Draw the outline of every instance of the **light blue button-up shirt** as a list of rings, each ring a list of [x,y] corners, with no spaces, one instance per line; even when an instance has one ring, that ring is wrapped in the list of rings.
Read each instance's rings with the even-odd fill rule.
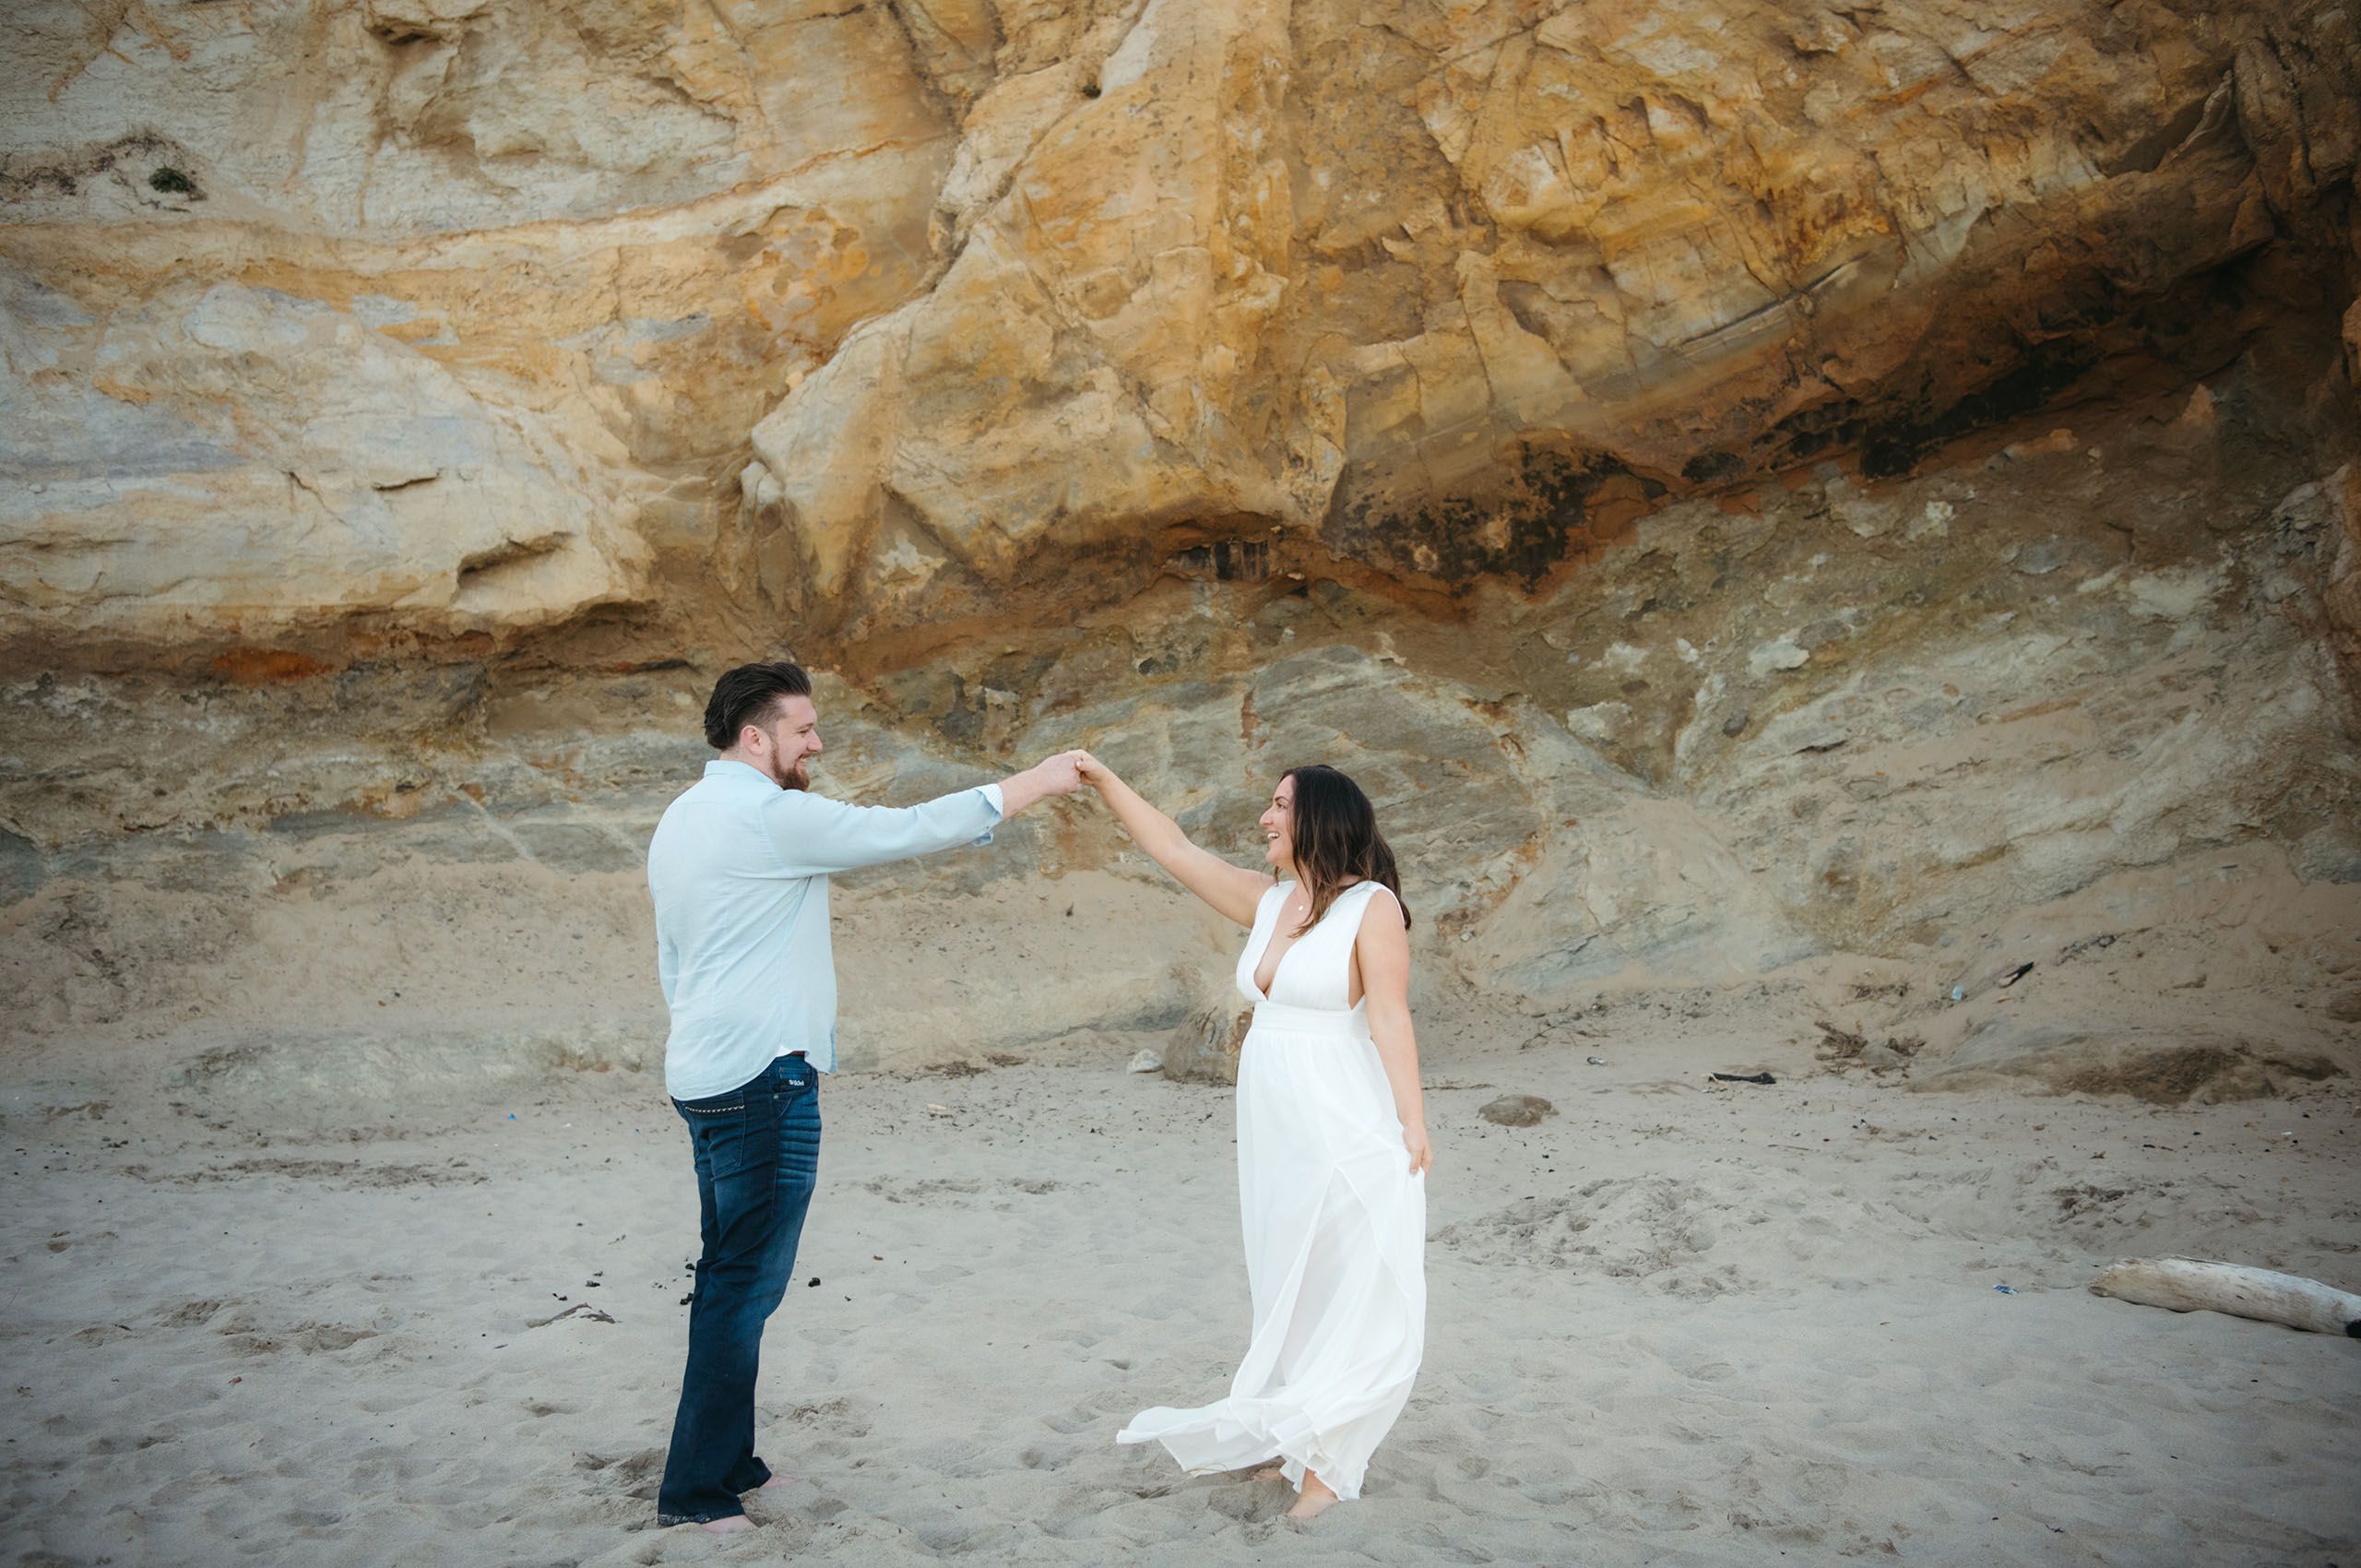
[[[862,807],[779,787],[763,772],[744,762],[718,759],[707,763],[704,778],[668,806],[649,844],[648,874],[657,924],[659,980],[671,1019],[664,1065],[668,1092],[683,1100],[716,1096],[753,1080],[777,1056],[800,1051],[821,1071],[834,1071],[836,991],[829,922],[829,873],[973,843],[988,843],[1005,809],[998,785],[984,785],[908,808]]]

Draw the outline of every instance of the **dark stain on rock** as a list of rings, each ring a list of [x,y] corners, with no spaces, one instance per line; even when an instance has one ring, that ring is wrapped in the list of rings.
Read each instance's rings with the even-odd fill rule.
[[[1267,580],[1271,571],[1271,551],[1268,540],[1219,540],[1184,549],[1171,558],[1172,568],[1180,575],[1192,578],[1258,583]]]
[[[2090,350],[2080,344],[2028,347],[2018,362],[1982,387],[1937,410],[1908,411],[1869,425],[1860,435],[1860,466],[1864,478],[1876,479],[1905,475],[1927,451],[1972,430],[2030,414],[2056,399],[2078,380],[2091,365]]]
[[[1572,453],[1523,444],[1501,469],[1496,487],[1485,493],[1408,499],[1341,486],[1322,529],[1324,541],[1340,555],[1442,581],[1456,589],[1487,576],[1513,576],[1530,589],[1570,556],[1603,544],[1628,518],[1602,517],[1597,504],[1610,486],[1635,501],[1661,496],[1667,487],[1638,475],[1610,455]]]
[[[18,835],[0,828],[0,906],[15,903],[31,896],[47,879],[47,859],[36,844]]]
[[[950,678],[954,687],[951,705],[937,721],[937,728],[947,738],[962,745],[975,746],[982,740],[984,713],[980,703],[972,705],[968,701],[967,681],[955,673]]]
[[[1714,484],[1739,477],[1746,469],[1745,460],[1738,454],[1726,451],[1713,451],[1699,454],[1690,459],[1682,468],[1682,478],[1693,484]]]
[[[1762,445],[1768,467],[1774,469],[1814,458],[1833,447],[1847,447],[1858,439],[1863,426],[1860,405],[1857,399],[1842,398],[1797,410],[1773,427]]]

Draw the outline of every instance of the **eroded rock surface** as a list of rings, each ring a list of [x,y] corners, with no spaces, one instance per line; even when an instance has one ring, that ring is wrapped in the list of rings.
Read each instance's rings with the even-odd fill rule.
[[[1247,574],[1343,560],[1428,588],[1547,576],[1670,495],[1854,449],[1872,474],[1904,466],[1942,437],[2060,396],[2212,373],[2276,317],[2333,322],[2351,296],[2350,198],[2361,102],[2348,16],[2334,6],[1561,5],[1519,0],[1436,7],[1212,0],[776,7],[368,0],[364,4],[91,12],[62,4],[19,9],[0,148],[0,256],[9,262],[17,473],[0,574],[20,629],[71,642],[513,636],[609,605],[647,615],[791,612],[803,639],[888,636],[954,621],[1038,624],[1083,583],[1098,603],[1136,592],[1180,551],[1216,546]]]
[[[2103,1038],[2110,1016],[2218,1053],[2225,1084],[2352,1044],[2325,1002],[2353,986],[2361,636],[2353,22],[2334,6],[1625,4],[1014,0],[845,6],[370,0],[362,5],[17,9],[0,108],[1,1002],[39,1038],[492,1039],[562,1060],[647,1059],[658,1032],[638,856],[656,813],[697,765],[696,710],[718,669],[780,650],[828,671],[829,789],[907,801],[1075,743],[1097,748],[1213,845],[1236,853],[1277,769],[1323,759],[1364,780],[1406,861],[1423,992],[1563,1022],[1619,993],[1873,961],[1925,1081],[2104,1076],[2149,1049]],[[1100,818],[1060,808],[967,855],[848,885],[844,951],[891,983],[848,991],[850,1060],[943,1060],[1086,1028],[1169,1030],[1223,983],[1227,936],[1182,909]],[[2114,932],[2106,987],[1966,994],[2036,927],[2055,950]],[[2245,998],[2199,1031],[2184,972],[2212,944],[2206,1003]]]

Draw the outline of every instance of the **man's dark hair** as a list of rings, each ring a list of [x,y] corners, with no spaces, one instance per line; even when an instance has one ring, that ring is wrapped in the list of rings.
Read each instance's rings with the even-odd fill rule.
[[[804,670],[793,662],[781,661],[742,665],[724,673],[718,681],[705,712],[705,732],[708,744],[721,752],[735,745],[742,729],[748,723],[761,724],[769,719],[777,705],[789,696],[811,696],[812,682]]]

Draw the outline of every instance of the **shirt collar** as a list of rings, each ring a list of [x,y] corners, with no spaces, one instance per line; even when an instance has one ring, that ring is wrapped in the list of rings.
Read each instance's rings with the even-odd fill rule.
[[[751,764],[737,759],[715,758],[706,764],[704,777],[711,778],[737,779],[742,776],[775,788],[775,781]]]

